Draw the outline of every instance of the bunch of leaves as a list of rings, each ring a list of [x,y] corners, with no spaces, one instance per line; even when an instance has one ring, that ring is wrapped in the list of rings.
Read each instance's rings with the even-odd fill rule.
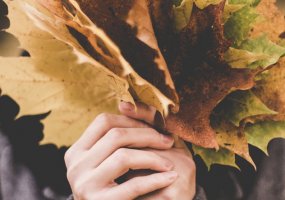
[[[285,29],[284,17],[274,5],[274,1],[261,0],[142,0],[34,0],[6,1],[11,11],[8,16],[12,24],[7,31],[16,36],[22,47],[30,53],[31,57],[21,58],[0,58],[0,88],[18,101],[21,107],[21,114],[35,114],[52,111],[44,121],[45,129],[44,143],[54,143],[60,146],[72,144],[99,112],[117,112],[117,105],[121,100],[133,103],[139,101],[156,108],[164,119],[164,124],[157,125],[193,144],[194,153],[199,154],[209,167],[215,163],[235,166],[235,154],[244,158],[254,165],[249,153],[248,143],[265,150],[269,141],[277,137],[284,137],[285,123],[283,118],[285,102],[283,98],[284,66],[281,58],[285,53],[285,49],[277,38]],[[278,20],[279,33],[273,28],[277,22],[272,22],[267,13],[272,13]],[[268,27],[267,34],[259,34],[262,29]],[[268,5],[273,9],[269,10]]]
[[[284,16],[278,10],[274,4],[274,1],[229,1],[225,3],[223,20],[225,37],[231,41],[231,45],[223,55],[226,62],[233,69],[249,69],[256,72],[254,80],[254,85],[247,90],[229,91],[229,95],[227,95],[211,113],[211,125],[216,134],[216,139],[220,147],[219,151],[205,149],[198,146],[193,146],[194,152],[200,155],[206,163],[209,168],[214,163],[230,165],[237,167],[235,163],[235,154],[239,155],[247,160],[255,166],[249,154],[248,143],[257,147],[267,153],[267,146],[270,140],[279,137],[284,137],[284,129],[282,129],[284,110],[280,110],[284,102],[280,102],[283,89],[283,77],[276,78],[276,74],[269,73],[279,66],[279,73],[284,65],[280,57],[284,55],[284,47],[276,44],[282,35],[285,29]],[[268,80],[270,76],[274,80],[276,85],[273,93],[272,81],[269,86]],[[267,100],[261,97],[260,94],[267,96]],[[256,92],[257,88],[260,88],[259,96]],[[259,34],[266,31],[267,35]],[[266,90],[263,85],[267,85]]]

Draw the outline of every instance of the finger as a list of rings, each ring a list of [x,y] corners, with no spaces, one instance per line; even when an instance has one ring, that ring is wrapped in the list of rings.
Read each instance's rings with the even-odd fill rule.
[[[94,121],[91,124],[86,130],[77,142],[73,145],[73,149],[79,150],[79,149],[83,150],[87,150],[91,148],[99,139],[111,129],[116,127],[119,128],[145,128],[149,126],[141,122],[125,116],[103,113],[96,117]]]
[[[119,109],[122,114],[132,118],[144,121],[147,123],[152,124],[154,124],[155,117],[156,113],[156,109],[153,107],[152,106],[148,106],[142,103],[136,103],[137,109],[136,111],[135,108],[131,103],[123,102],[122,101],[119,105]]]
[[[157,173],[145,176],[139,177],[134,178],[122,184],[115,187],[110,190],[110,195],[118,196],[122,196],[127,200],[132,200],[138,198],[138,197],[152,192],[166,187],[172,184],[176,180],[178,175],[175,171],[169,171],[167,172]]]
[[[129,171],[130,169],[134,170],[141,169],[148,169],[156,171],[170,171],[173,167],[173,163],[168,160],[168,159],[161,157],[155,153],[141,150],[130,149],[124,148],[120,148],[109,157],[100,164],[94,171],[94,176],[98,177],[98,180],[101,180],[102,184],[106,184],[118,178]]]
[[[172,137],[163,135],[159,133],[154,129],[150,128],[113,128],[105,135],[80,159],[78,159],[77,163],[74,163],[74,167],[80,168],[84,167],[84,169],[97,167],[101,163],[114,152],[118,149],[123,147],[138,148],[148,148],[164,150],[169,149],[173,146],[174,140]],[[84,165],[80,164],[84,162]]]

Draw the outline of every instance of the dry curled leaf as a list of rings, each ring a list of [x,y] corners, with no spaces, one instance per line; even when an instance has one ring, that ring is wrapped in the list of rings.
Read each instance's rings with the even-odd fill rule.
[[[151,21],[151,19],[146,1],[137,1],[133,0],[123,1],[113,1],[109,0],[105,1],[101,0],[97,1],[90,1],[77,0],[78,3],[84,13],[99,27],[103,29],[106,33],[115,43],[120,49],[124,57],[141,77],[148,81],[156,87],[165,95],[176,103],[178,103],[178,98],[165,61],[158,46]],[[92,11],[97,10],[97,13]]]
[[[50,116],[44,120],[45,130],[45,137],[42,143],[54,143],[60,146],[66,146],[70,145],[77,140],[86,127],[90,124],[96,115],[103,112],[109,112],[116,113],[118,104],[121,100],[134,102],[128,90],[129,86],[127,82],[110,71],[106,69],[103,65],[93,60],[84,53],[79,51],[75,52],[72,46],[62,42],[56,39],[46,32],[41,30],[35,26],[23,12],[23,10],[17,2],[8,2],[9,8],[14,12],[10,12],[9,17],[11,21],[11,26],[8,31],[13,32],[18,38],[21,43],[30,53],[32,57],[24,58],[0,58],[0,83],[2,91],[6,93],[19,102],[21,109],[19,115],[32,114],[37,114],[51,111]],[[23,25],[18,27],[17,22]]]
[[[175,101],[177,101],[177,95],[175,94],[175,90],[165,90],[174,95],[172,100],[167,98],[162,92],[140,76],[125,59],[121,53],[121,49],[118,48],[101,29],[88,18],[75,1],[70,1],[69,4],[65,3],[53,10],[54,5],[53,1],[41,1],[37,1],[46,8],[44,12],[42,7],[41,12],[48,15],[44,17],[37,17],[37,21],[45,24],[45,29],[59,39],[69,44],[73,40],[62,36],[62,31],[66,33],[66,27],[70,33],[86,52],[96,60],[121,77],[127,80],[132,88],[131,91],[136,99],[150,105],[156,107],[165,117],[168,113],[169,105],[175,106]],[[167,87],[163,77],[154,80],[161,83],[162,87]],[[137,54],[137,59],[141,59],[143,56],[147,57],[147,55],[141,54]],[[69,12],[65,5],[69,5],[68,8],[73,8]],[[68,12],[65,15],[59,14],[63,12]],[[59,9],[63,11],[54,12]],[[53,18],[48,20],[48,16]],[[52,30],[56,27],[59,29]],[[32,15],[36,15],[34,11]],[[78,46],[74,49],[78,50]],[[100,16],[106,16],[101,14]],[[124,39],[124,36],[120,37]],[[151,49],[149,46],[147,49]],[[133,53],[135,51],[129,51]],[[153,59],[153,57],[148,59]],[[167,73],[166,69],[165,73]]]

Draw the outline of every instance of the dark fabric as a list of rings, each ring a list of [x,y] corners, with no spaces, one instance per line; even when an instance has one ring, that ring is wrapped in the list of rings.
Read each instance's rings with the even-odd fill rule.
[[[285,200],[285,141],[280,140],[276,140],[271,143],[269,150],[269,154],[270,156],[263,160],[258,171],[259,175],[253,188],[252,192],[249,196],[249,200],[266,200],[270,199],[279,200]]]
[[[37,181],[34,172],[30,171],[32,169],[22,162],[17,161],[14,156],[13,147],[9,143],[7,138],[0,132],[0,146],[1,144],[0,153],[0,196],[2,200],[38,200],[53,199],[57,200],[66,199],[67,196],[57,194],[52,188],[47,185],[41,187]]]
[[[229,167],[214,165],[209,172],[206,167],[198,156],[194,157],[197,165],[197,181],[204,189],[209,200],[272,200],[270,199],[279,200],[285,200],[285,139],[276,139],[269,143],[269,156],[267,156],[262,152],[256,148],[250,146],[250,152],[257,166],[257,171],[255,171],[253,167],[241,158],[237,157],[237,163],[240,168],[240,170]]]
[[[196,193],[193,200],[207,200],[206,194],[203,188],[199,186],[197,186],[196,189]]]
[[[53,145],[38,145],[43,136],[43,126],[40,121],[45,115],[16,117],[19,112],[19,106],[12,99],[7,96],[1,96],[0,99],[0,178],[0,200],[47,200],[45,199],[56,200],[66,199],[71,192],[66,177],[66,170],[63,157],[66,150],[66,148],[61,148],[59,149]]]

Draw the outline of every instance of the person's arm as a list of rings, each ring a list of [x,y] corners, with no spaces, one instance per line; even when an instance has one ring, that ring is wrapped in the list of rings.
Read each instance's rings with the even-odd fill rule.
[[[78,141],[67,151],[65,158],[67,169],[68,179],[74,195],[74,199],[90,199],[94,200],[99,199],[109,200],[116,199],[128,200],[135,199],[173,199],[186,200],[193,199],[195,192],[195,165],[191,157],[189,157],[183,149],[177,149],[173,148],[173,138],[162,135],[141,120],[145,121],[149,123],[153,120],[154,114],[153,110],[148,107],[139,105],[137,112],[128,104],[122,103],[119,108],[123,115],[102,114],[98,117],[93,122]],[[127,178],[129,169],[135,172],[122,183],[119,184],[115,181],[124,174]],[[151,168],[152,172],[143,173],[143,175],[136,170],[146,170]]]

